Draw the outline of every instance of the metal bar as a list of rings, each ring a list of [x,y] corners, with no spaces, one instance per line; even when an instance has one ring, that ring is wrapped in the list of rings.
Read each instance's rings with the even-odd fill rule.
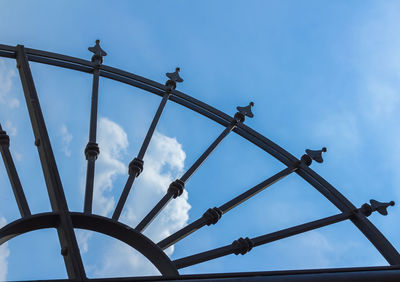
[[[48,135],[36,90],[25,50],[23,45],[17,45],[17,65],[21,80],[34,135],[36,140],[35,143],[38,149],[39,155],[48,192],[52,210],[59,213],[60,218],[60,222],[57,230],[63,256],[69,278],[74,279],[85,280],[86,276],[75,235],[66,200],[55,160]]]
[[[240,238],[244,241],[247,239],[249,243],[247,246],[242,246],[236,242],[240,241],[240,239],[229,245],[218,248],[186,257],[173,261],[178,269],[201,263],[210,260],[231,254],[244,254],[251,250],[251,248],[275,241],[312,230],[318,228],[348,219],[354,214],[350,212],[343,213],[321,219],[303,224],[264,235],[250,239],[249,238],[244,239]]]
[[[24,217],[14,221],[6,225],[0,229],[0,245],[5,243],[15,237],[23,234],[38,230],[50,228],[57,228],[60,222],[58,213],[50,212],[46,212]]]
[[[277,173],[259,184],[241,194],[223,205],[219,207],[223,213],[225,213],[257,194],[273,184],[287,176],[298,169],[298,167],[296,166],[290,166]]]
[[[172,193],[168,192],[164,196],[156,205],[144,218],[135,228],[136,231],[141,232],[148,226],[161,211],[169,202],[172,199],[173,195]]]
[[[6,167],[7,172],[18,207],[19,210],[22,217],[28,216],[32,215],[28,205],[17,171],[9,148],[9,137],[3,129],[0,123],[0,149],[5,167]]]
[[[166,92],[163,97],[158,108],[156,113],[153,119],[150,127],[147,133],[143,143],[139,152],[137,158],[142,159],[143,159],[156,127],[167,102],[171,94],[168,92]]]
[[[182,187],[185,183],[201,165],[228,134],[235,128],[237,124],[237,120],[235,118],[224,130],[216,139],[206,150],[195,162],[178,181],[182,184]],[[175,198],[180,195],[182,191],[178,193],[173,193],[169,188],[167,193],[145,217],[137,226],[135,229],[141,233],[154,219],[169,202],[173,197]]]
[[[97,124],[98,100],[99,76],[100,72],[99,65],[96,65],[93,72],[92,94],[91,103],[90,125],[89,134],[89,141],[87,145],[85,150],[85,154],[87,161],[87,166],[86,183],[84,203],[84,213],[92,213],[93,193],[94,186],[95,166],[95,162],[98,156],[99,152],[98,146],[96,142]]]
[[[221,206],[217,209],[221,211],[222,214],[224,214],[265,189],[288,175],[297,170],[297,166],[292,166],[282,170],[264,181],[253,187],[231,200]],[[202,217],[178,231],[166,238],[161,241],[157,244],[160,248],[165,249],[186,237],[206,225],[211,225],[211,224],[204,215]]]
[[[167,102],[170,96],[170,92],[169,91],[164,94],[162,99],[154,117],[143,142],[140,150],[136,158],[131,162],[130,167],[129,176],[120,197],[112,217],[113,220],[118,220],[120,216],[127,199],[130,191],[134,182],[135,178],[139,176],[143,168],[143,159],[156,127]],[[137,166],[137,162],[142,163]]]
[[[181,229],[158,243],[157,244],[160,248],[164,250],[172,245],[188,236],[194,232],[200,229],[206,225],[207,221],[203,216],[201,217],[190,224]]]
[[[202,164],[208,157],[212,152],[221,142],[235,127],[237,123],[233,122],[232,121],[218,137],[207,149],[195,162],[185,173],[180,179],[182,182],[186,182]]]
[[[1,49],[0,54],[1,57],[11,58],[15,58],[15,54],[14,52],[2,51]]]
[[[254,247],[269,243],[275,241],[309,231],[315,229],[319,228],[346,220],[350,218],[354,213],[350,212],[342,213],[328,217],[303,224],[292,227],[268,234],[256,237],[252,239],[253,243],[254,243]]]
[[[387,239],[363,214],[358,213],[350,219],[355,225],[374,246],[388,262],[391,265],[400,265],[400,254]],[[354,205],[349,201],[338,191],[320,176],[307,167],[302,167],[302,169],[297,171],[297,173],[318,190],[323,195],[342,211],[355,209]]]
[[[120,216],[125,203],[128,197],[130,191],[135,179],[136,179],[136,172],[135,174],[131,174],[129,175],[125,185],[118,202],[116,207],[112,216],[112,219],[117,221],[118,220]]]
[[[400,264],[400,255],[392,245],[378,229],[366,218],[362,214],[360,218],[356,217],[352,221],[359,229],[372,243],[390,264],[395,265]],[[287,166],[293,165],[298,160],[288,152],[264,136],[244,124],[240,124],[233,130],[238,134],[276,158]],[[224,126],[228,125],[232,121],[232,117],[203,102],[196,99],[177,90],[172,90],[171,100],[205,116],[218,123]],[[162,96],[165,90],[165,86],[158,83],[131,73],[103,65],[100,75],[121,82],[140,88],[157,95]],[[37,62],[85,72],[90,72],[91,62],[58,54],[35,50],[29,49],[28,57],[32,55],[37,56],[31,59]],[[304,170],[302,169],[297,172],[302,178],[309,182],[318,183],[317,187],[312,184],[319,192],[323,194],[330,191],[335,188],[310,169]],[[14,57],[16,47],[0,44],[0,57]],[[340,192],[333,192],[335,196],[327,198],[342,211],[348,210],[337,196],[339,195],[343,197]],[[352,205],[346,198],[346,205]],[[11,56],[10,52],[14,53]]]
[[[184,281],[199,282],[203,281],[216,282],[238,282],[249,281],[286,282],[305,282],[303,281],[312,282],[328,281],[331,282],[371,282],[381,281],[390,282],[398,282],[400,279],[400,268],[391,266],[381,266],[377,267],[362,267],[340,268],[309,269],[303,270],[289,270],[267,271],[244,272],[199,274],[185,274],[169,278],[162,276],[120,277],[116,278],[93,278],[89,280],[92,282],[120,282],[143,281]],[[40,280],[50,282],[68,282],[71,280],[63,279],[55,280]]]
[[[39,55],[28,54],[27,56],[29,61],[41,63],[53,66],[65,68],[80,71],[86,73],[92,73],[93,71],[93,67],[91,66],[82,65],[69,62],[65,61],[52,59],[38,56]]]

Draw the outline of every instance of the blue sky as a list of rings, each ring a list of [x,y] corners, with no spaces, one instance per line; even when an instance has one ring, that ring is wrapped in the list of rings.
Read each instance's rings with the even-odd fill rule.
[[[27,47],[91,59],[87,49],[97,38],[108,55],[103,63],[164,83],[166,74],[179,65],[184,82],[178,85],[178,89],[231,115],[235,113],[236,106],[255,101],[254,116],[245,123],[300,158],[306,148],[318,149],[326,145],[325,163],[311,166],[358,207],[372,199],[400,201],[400,180],[397,167],[400,161],[399,108],[400,45],[399,4],[393,1],[113,1],[0,1],[0,43],[10,45],[23,44]],[[224,216],[217,225],[206,227],[178,243],[168,253],[173,259],[228,244],[239,237],[256,236],[337,213],[337,209],[297,175],[291,175]],[[91,83],[91,75],[32,63],[34,78],[70,208],[76,211],[82,210],[85,163],[83,152],[88,136]],[[171,205],[146,233],[155,240],[198,218],[208,208],[220,205],[283,168],[281,163],[235,134],[230,134],[187,184],[187,193]],[[181,273],[198,273],[331,267],[387,265],[383,258],[350,222],[345,222],[256,248],[244,256],[233,255],[184,269]],[[137,153],[160,99],[154,95],[102,78],[100,82],[99,105],[99,140],[101,152],[97,167],[95,212],[110,216],[127,176],[126,166]],[[147,156],[144,174],[134,186],[121,220],[134,225],[162,195],[169,183],[184,172],[224,128],[172,102],[167,104]],[[50,209],[14,60],[0,58],[0,121],[11,136],[11,148],[32,212],[42,212]],[[55,230],[43,230],[13,239],[0,249],[0,278],[12,280],[66,277]],[[152,274],[154,270],[135,253],[102,235],[79,232],[78,237],[88,276],[93,277],[144,274]],[[369,217],[396,248],[400,250],[400,209],[397,205],[389,210],[389,216],[373,215]],[[0,164],[0,214],[2,225],[19,217],[4,167]]]

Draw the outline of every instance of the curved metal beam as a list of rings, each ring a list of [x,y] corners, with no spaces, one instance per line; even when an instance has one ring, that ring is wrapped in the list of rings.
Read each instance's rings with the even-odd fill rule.
[[[70,214],[74,228],[89,230],[107,235],[125,243],[141,253],[144,256],[159,270],[161,274],[167,277],[177,277],[179,274],[175,266],[163,251],[158,246],[145,236],[128,226],[105,217],[74,212]],[[56,228],[59,223],[59,213],[41,213],[19,219],[7,225],[0,229],[0,245],[15,237],[22,234],[37,230],[49,228]]]
[[[391,265],[400,265],[400,255],[392,245],[378,229],[362,214],[351,220],[370,241]],[[341,212],[346,212],[355,208],[353,204],[324,179],[308,167],[302,166],[296,173],[308,182],[337,207]],[[63,55],[34,49],[26,48],[28,59],[32,61],[65,68],[76,70],[88,73],[92,72],[94,67],[90,61]],[[242,124],[233,130],[239,135],[256,145],[289,167],[299,160],[282,148],[267,138],[246,125]],[[162,96],[165,91],[165,86],[159,83],[131,73],[115,68],[104,65],[102,64],[100,74],[101,76],[125,83],[142,89],[157,95]],[[171,100],[205,116],[226,127],[231,122],[233,118],[211,106],[177,90],[172,90]],[[15,58],[15,47],[0,44],[0,57]]]
[[[20,235],[26,233],[37,230],[51,228],[57,228],[59,221],[59,214],[52,212],[50,213],[46,213],[36,214],[31,216],[27,216],[12,222],[6,225],[0,229],[0,245],[15,237]]]
[[[101,233],[112,237],[127,244],[142,254],[166,277],[173,277],[180,276],[175,266],[165,253],[158,246],[145,236],[139,232],[136,231],[132,228],[126,225],[108,218],[96,215],[91,215],[80,213],[71,213],[72,222],[75,228],[85,229]]]

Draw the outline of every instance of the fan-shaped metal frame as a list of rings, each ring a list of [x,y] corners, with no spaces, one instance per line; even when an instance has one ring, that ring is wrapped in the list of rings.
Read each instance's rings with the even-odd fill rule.
[[[107,55],[96,40],[96,45],[88,50],[94,53],[91,61],[54,53],[17,46],[0,45],[0,57],[16,59],[19,72],[40,158],[53,212],[32,215],[25,197],[9,148],[10,138],[0,126],[0,148],[22,219],[12,222],[0,229],[0,244],[18,235],[40,229],[56,227],[69,279],[76,281],[88,280],[84,268],[74,232],[74,228],[86,229],[104,234],[126,243],[137,250],[153,263],[163,276],[143,278],[120,278],[125,281],[137,279],[150,280],[175,279],[183,280],[254,279],[281,281],[291,280],[314,281],[329,278],[333,281],[380,278],[391,279],[400,279],[400,254],[385,237],[367,218],[374,210],[386,215],[386,208],[394,203],[382,203],[375,201],[357,208],[328,182],[309,167],[312,161],[322,162],[321,154],[325,150],[309,151],[299,159],[243,123],[251,115],[252,102],[248,107],[238,107],[238,112],[232,117],[188,95],[176,90],[176,84],[183,81],[179,75],[179,67],[172,73],[167,73],[168,80],[164,85],[128,72],[102,64],[103,56]],[[178,269],[229,254],[245,254],[254,247],[344,220],[350,220],[378,250],[391,266],[387,267],[265,272],[185,275],[179,275]],[[232,131],[249,141],[271,155],[284,164],[286,168],[219,207],[210,208],[197,220],[156,244],[141,233],[167,204],[182,193],[186,182],[225,137]],[[99,151],[96,141],[97,115],[97,102],[99,77],[104,77],[133,86],[162,97],[161,102],[138,155],[129,165],[129,176],[113,215],[112,219],[92,214],[93,187],[95,164]],[[342,212],[338,214],[254,238],[240,238],[231,244],[219,248],[172,261],[166,255],[163,250],[206,225],[216,224],[223,214],[291,173],[296,173],[310,184]],[[69,211],[40,106],[29,64],[29,61],[46,64],[93,74],[92,103],[91,107],[89,140],[85,153],[88,163],[85,199],[83,213]],[[187,171],[182,177],[171,184],[166,194],[140,223],[134,228],[121,224],[118,220],[134,181],[143,169],[143,157],[167,101],[172,101],[201,114],[226,128]],[[90,279],[96,281],[102,279]]]

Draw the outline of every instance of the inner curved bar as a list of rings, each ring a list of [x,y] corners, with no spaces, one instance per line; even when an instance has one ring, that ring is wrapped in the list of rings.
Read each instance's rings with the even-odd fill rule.
[[[56,228],[59,222],[59,217],[58,213],[51,212],[45,213],[36,214],[31,216],[27,216],[12,222],[6,225],[0,229],[0,245],[15,237],[20,235],[26,233],[37,230],[51,228]]]
[[[175,266],[164,252],[154,243],[146,237],[128,226],[105,217],[74,212],[70,214],[74,228],[89,230],[107,235],[125,243],[141,253],[144,256],[159,270],[163,276],[170,277],[177,277],[179,274]],[[0,245],[19,235],[38,230],[49,228],[57,228],[59,221],[59,213],[41,213],[19,219],[7,225],[0,229]]]
[[[400,255],[392,245],[385,237],[364,215],[359,215],[351,220],[391,265],[400,265]],[[354,208],[353,204],[323,178],[308,167],[302,166],[295,172],[308,182],[337,207],[341,212],[348,212]],[[298,159],[278,145],[246,125],[241,124],[233,130],[239,135],[251,142],[288,166],[294,165]],[[38,50],[26,48],[28,59],[32,61],[65,68],[76,70],[88,73],[93,70],[93,64],[89,61],[54,53]],[[108,66],[102,65],[100,75],[101,76],[125,83],[142,89],[162,97],[165,90],[165,86],[159,83],[125,71]],[[226,127],[231,122],[233,118],[211,106],[177,90],[172,90],[171,100],[205,116]],[[16,48],[12,46],[0,44],[0,57],[15,58],[15,52]]]

